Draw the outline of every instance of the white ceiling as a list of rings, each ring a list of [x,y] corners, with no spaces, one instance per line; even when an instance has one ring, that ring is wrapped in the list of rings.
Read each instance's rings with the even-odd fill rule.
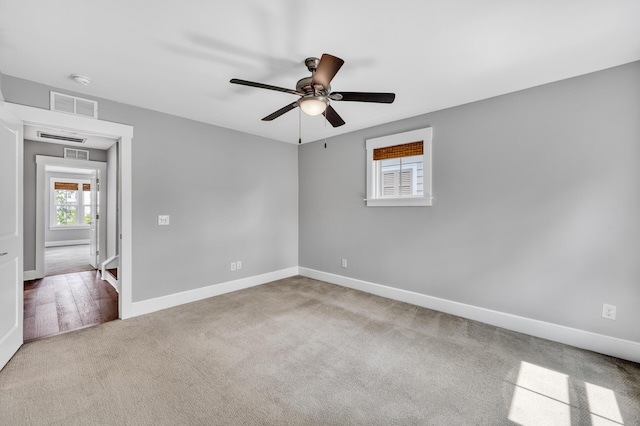
[[[0,70],[6,74],[93,96],[101,97],[292,143],[298,140],[298,109],[266,123],[260,119],[298,98],[290,94],[229,84],[231,77],[294,89],[297,80],[308,75],[303,59],[329,53],[346,60],[331,85],[334,91],[396,92],[396,102],[390,105],[347,102],[331,103],[347,124],[335,130],[320,117],[302,117],[303,141],[310,141],[429,112],[640,60],[640,0],[397,0],[392,2],[379,0],[217,0],[213,1],[191,0],[173,1],[115,0],[91,3],[84,0],[0,0]],[[90,76],[94,82],[86,88],[68,78],[72,72]]]

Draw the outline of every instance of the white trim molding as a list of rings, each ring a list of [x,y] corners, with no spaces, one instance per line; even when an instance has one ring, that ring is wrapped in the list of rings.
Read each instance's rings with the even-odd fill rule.
[[[115,255],[104,261],[100,266],[101,275],[102,279],[106,281],[112,285],[116,291],[116,292],[120,293],[119,284],[117,279],[107,270],[111,267],[118,268],[120,259],[118,255]]]
[[[25,125],[34,125],[38,126],[49,125],[61,130],[79,131],[97,136],[133,138],[133,126],[101,120],[54,111],[6,102],[5,104],[8,110],[21,119]]]
[[[28,281],[38,279],[37,271],[35,270],[29,270],[23,272],[23,281]]]
[[[635,362],[640,364],[640,343],[599,334],[555,324],[501,312],[391,287],[302,267],[299,267],[299,274],[311,278],[391,299],[466,318],[502,328],[553,341]]]
[[[108,272],[101,274],[101,278],[112,286],[117,293],[120,293],[117,280]]]
[[[90,243],[89,239],[84,239],[80,240],[76,240],[56,241],[51,241],[45,242],[45,247],[71,246],[76,245],[86,245],[90,244]]]
[[[128,316],[122,319],[137,316],[212,297],[256,286],[281,279],[298,275],[298,267],[292,267],[272,272],[231,281],[215,284],[209,286],[172,294],[138,302],[133,302]]]

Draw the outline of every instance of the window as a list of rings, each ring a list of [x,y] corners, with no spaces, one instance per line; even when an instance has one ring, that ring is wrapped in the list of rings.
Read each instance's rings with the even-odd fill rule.
[[[81,180],[69,179],[51,178],[50,224],[51,228],[65,229],[81,227],[89,227],[91,220],[91,199],[90,182]]]
[[[431,185],[431,148],[432,128],[427,128],[373,139],[366,140],[367,160],[367,206],[430,206],[432,202]]]

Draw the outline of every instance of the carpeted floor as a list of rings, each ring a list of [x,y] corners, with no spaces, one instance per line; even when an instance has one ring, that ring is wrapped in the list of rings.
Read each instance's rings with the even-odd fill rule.
[[[294,277],[123,321],[116,321],[24,345],[0,374],[0,425],[230,425],[287,424],[438,425],[544,425],[640,425],[640,365],[302,277]]]
[[[64,274],[76,272],[89,271],[95,270],[90,263],[89,244],[83,245],[61,246],[45,248],[45,275],[48,276]]]

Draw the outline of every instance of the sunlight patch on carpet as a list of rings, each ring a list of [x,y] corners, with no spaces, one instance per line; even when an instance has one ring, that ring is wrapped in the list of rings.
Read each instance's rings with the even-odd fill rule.
[[[508,419],[522,426],[535,425],[549,425],[568,426],[572,425],[571,412],[571,404],[569,392],[569,376],[565,374],[527,362],[522,360],[509,412]],[[610,389],[584,382],[592,425],[624,425],[614,392]]]

